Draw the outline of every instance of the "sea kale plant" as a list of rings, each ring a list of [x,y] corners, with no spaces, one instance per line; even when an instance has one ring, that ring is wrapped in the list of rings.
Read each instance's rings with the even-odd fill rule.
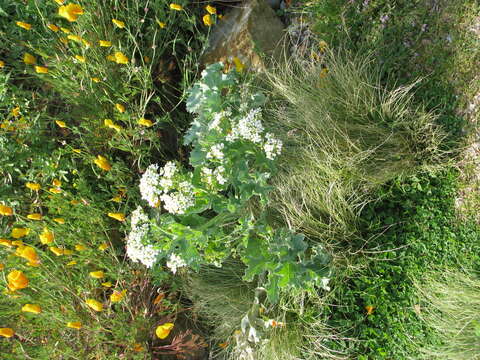
[[[186,110],[195,115],[195,119],[184,137],[184,144],[191,147],[188,167],[176,162],[168,162],[162,167],[154,163],[148,167],[140,181],[140,190],[142,197],[149,206],[147,210],[140,206],[132,214],[130,231],[127,244],[127,253],[132,260],[140,262],[149,267],[166,262],[166,266],[174,273],[183,266],[198,271],[201,265],[222,266],[222,262],[228,258],[240,258],[246,266],[245,279],[249,281],[256,280],[267,289],[269,299],[274,302],[278,299],[279,288],[291,288],[312,289],[317,284],[327,289],[329,271],[328,266],[329,258],[321,246],[309,246],[303,236],[292,229],[276,227],[269,223],[264,209],[268,203],[270,190],[269,179],[275,174],[275,162],[282,149],[282,142],[264,128],[262,121],[262,106],[266,98],[260,93],[251,94],[241,81],[236,71],[225,72],[223,64],[217,63],[207,67],[202,73],[202,77],[189,91]]]

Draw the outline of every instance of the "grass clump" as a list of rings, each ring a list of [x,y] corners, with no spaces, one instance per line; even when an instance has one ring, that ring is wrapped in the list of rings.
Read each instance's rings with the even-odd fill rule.
[[[368,57],[352,56],[348,52],[327,53],[324,63],[314,63],[308,67],[302,66],[293,59],[287,67],[279,67],[269,78],[275,95],[280,98],[279,105],[273,108],[275,132],[282,135],[285,148],[280,173],[275,180],[275,207],[289,225],[314,238],[329,240],[355,233],[357,215],[366,203],[371,200],[372,190],[394,178],[437,166],[444,158],[444,152],[440,149],[445,134],[435,125],[436,115],[413,103],[413,88],[415,84],[388,89],[380,86],[380,72]]]
[[[197,273],[189,272],[183,282],[183,291],[188,298],[192,300],[194,309],[194,313],[205,319],[206,324],[212,328],[210,338],[213,343],[224,343],[230,336],[233,332],[239,328],[242,317],[247,313],[252,304],[254,292],[252,286],[242,281],[244,271],[244,267],[241,263],[233,261],[229,261],[220,268],[205,266]]]
[[[421,316],[428,326],[433,327],[442,340],[442,344],[432,347],[420,345],[424,358],[452,360],[480,359],[480,347],[479,343],[480,331],[480,282],[477,276],[471,273],[451,269],[446,271],[428,273],[423,280],[416,283],[421,299],[427,303],[426,307],[422,308]]]

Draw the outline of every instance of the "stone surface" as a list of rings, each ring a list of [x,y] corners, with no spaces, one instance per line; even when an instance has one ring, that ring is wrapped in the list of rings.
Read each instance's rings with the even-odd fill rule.
[[[202,64],[205,65],[220,61],[227,62],[231,62],[233,57],[237,57],[246,65],[248,70],[261,70],[268,66],[268,62],[272,59],[280,60],[283,50],[282,46],[283,42],[284,28],[283,24],[272,9],[265,0],[249,0],[238,7],[232,10],[212,28],[209,41],[209,45],[201,60]]]

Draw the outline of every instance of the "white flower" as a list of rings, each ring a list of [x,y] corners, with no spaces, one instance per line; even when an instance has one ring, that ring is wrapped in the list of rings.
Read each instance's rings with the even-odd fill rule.
[[[169,260],[167,260],[166,264],[169,269],[175,274],[177,270],[177,268],[179,268],[187,265],[185,261],[179,256],[175,254],[171,254]]]
[[[216,144],[212,146],[209,152],[207,153],[206,158],[209,159],[223,160],[224,156],[223,150],[224,148],[224,144],[222,143],[218,144]]]
[[[140,179],[140,183],[139,187],[142,198],[148,202],[150,206],[155,207],[159,206],[160,196],[162,192],[160,186],[160,175],[158,171],[159,168],[157,164],[152,164],[147,168],[145,172]]]
[[[173,214],[184,214],[187,209],[195,204],[195,199],[193,191],[193,185],[185,180],[184,182],[180,183],[176,192],[165,194],[164,193],[161,197],[164,207],[167,211]]]
[[[222,111],[218,113],[214,114],[213,120],[210,122],[209,126],[209,130],[220,130],[220,125],[223,118],[227,118],[231,116],[232,113],[230,108],[228,108],[224,111]]]
[[[218,130],[223,116],[222,112],[215,114],[212,121],[210,122],[209,126],[209,130]]]
[[[131,230],[127,238],[126,251],[127,255],[132,261],[141,263],[150,268],[155,264],[159,251],[149,244],[144,244],[148,239],[146,238],[150,229],[148,217],[140,206],[132,213],[131,222]]]
[[[213,175],[216,179],[218,183],[222,185],[226,183],[227,182],[227,178],[223,175],[225,175],[225,168],[222,166],[220,166],[214,170]]]
[[[262,133],[264,130],[260,117],[261,117],[261,109],[257,108],[258,109],[252,109],[246,116],[242,118],[236,123],[232,120],[232,129],[231,133],[227,135],[226,139],[230,142],[234,141],[238,139],[242,139],[251,141],[255,143],[260,143],[262,140]]]
[[[208,185],[212,186],[214,181],[213,174],[213,170],[209,168],[204,167],[201,171],[203,181]]]
[[[282,145],[283,145],[281,140],[275,138],[273,134],[269,133],[268,132],[265,136],[265,142],[263,147],[267,158],[273,161],[275,157],[280,154],[282,149]]]
[[[160,171],[160,174],[165,177],[168,178],[172,178],[175,174],[177,170],[177,167],[175,163],[171,161],[168,161]]]
[[[330,279],[328,278],[322,278],[321,281],[320,285],[324,290],[329,291],[331,290],[330,286],[328,286],[328,285],[330,281]]]

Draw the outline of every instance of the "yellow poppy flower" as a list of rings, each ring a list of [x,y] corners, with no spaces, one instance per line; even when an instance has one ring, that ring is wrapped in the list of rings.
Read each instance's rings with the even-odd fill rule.
[[[83,251],[87,250],[88,248],[82,244],[76,244],[75,246],[75,250],[80,252]]]
[[[29,228],[13,228],[11,232],[11,237],[18,239],[23,237],[29,234],[30,230]]]
[[[91,80],[96,83],[99,83],[101,80],[100,79],[96,77],[92,77]]]
[[[35,183],[27,182],[25,186],[29,189],[33,191],[39,191],[41,189],[41,185],[37,183]]]
[[[99,46],[104,47],[108,47],[112,46],[112,42],[110,41],[103,40],[99,40]]]
[[[0,61],[0,68],[3,68],[5,66],[5,62],[1,60]]]
[[[156,333],[157,337],[161,339],[165,339],[170,333],[174,326],[174,324],[172,323],[164,323],[156,328]]]
[[[71,30],[67,28],[60,27],[60,29],[63,33],[68,34],[72,31]]]
[[[22,271],[17,270],[13,270],[7,275],[8,287],[11,291],[14,291],[19,290],[28,287],[29,281],[28,279]]]
[[[164,22],[160,22],[162,21],[157,20],[157,23],[162,29],[166,27],[168,25]]]
[[[115,62],[119,64],[128,64],[129,60],[122,52],[115,52],[114,56],[115,58]]]
[[[78,322],[67,322],[67,327],[79,330],[80,329],[82,328],[82,323],[77,321]]]
[[[114,285],[110,282],[105,282],[101,284],[103,286],[109,288],[113,286]]]
[[[1,263],[0,264],[0,271],[4,270],[5,269],[5,265]]]
[[[51,30],[55,32],[57,32],[61,29],[59,27],[53,24],[48,24],[47,27]]]
[[[36,314],[38,314],[42,312],[42,310],[40,306],[36,304],[25,304],[21,309],[22,312],[28,312]]]
[[[125,28],[125,23],[122,21],[116,19],[112,19],[112,23],[116,25],[119,28],[123,28],[121,29]]]
[[[49,190],[48,191],[53,193],[58,194],[62,192],[62,190],[58,188],[49,188]]]
[[[49,72],[48,68],[41,66],[35,66],[35,71],[38,73],[45,74]]]
[[[113,62],[116,62],[116,59],[114,55],[108,55],[107,54],[106,59]]]
[[[94,299],[86,299],[86,303],[89,307],[98,312],[102,311],[103,309],[103,304],[98,301]]]
[[[0,215],[8,216],[12,216],[13,214],[13,209],[12,207],[1,204],[0,205]]]
[[[17,117],[19,116],[20,112],[20,107],[18,106],[13,109],[11,111],[12,116]]]
[[[125,215],[122,213],[113,213],[109,212],[108,215],[110,217],[122,222],[125,221]]]
[[[49,250],[55,254],[56,256],[60,256],[64,255],[64,250],[60,248],[56,247],[49,247]]]
[[[77,4],[71,4],[71,3],[65,6],[60,6],[58,10],[58,14],[66,19],[71,22],[75,22],[78,18],[78,16],[84,14],[84,12],[81,6]]]
[[[174,3],[172,3],[169,5],[170,9],[178,11],[182,11],[183,9],[182,5]]]
[[[136,352],[141,352],[145,350],[143,346],[139,343],[135,343],[133,347],[133,350]]]
[[[243,72],[245,66],[238,57],[233,57],[233,61],[235,65],[236,71],[239,73]]]
[[[55,121],[55,122],[58,126],[62,128],[66,128],[67,126],[65,122],[64,121],[56,120]]]
[[[17,20],[16,25],[26,30],[31,30],[32,26],[33,25],[24,22],[18,21]]]
[[[40,260],[36,251],[33,247],[27,246],[22,246],[19,246],[15,252],[15,256],[16,255],[25,259],[29,261],[29,265],[32,266],[39,266],[40,264]]]
[[[118,132],[119,132],[123,129],[122,126],[116,124],[110,119],[105,119],[104,122],[105,126],[106,126],[115,130]]]
[[[23,62],[28,65],[32,65],[36,64],[36,58],[32,55],[28,53],[25,53],[23,58]]]
[[[99,270],[100,271],[94,271],[89,273],[89,275],[93,278],[100,279],[105,277],[105,275],[103,271]]]
[[[31,213],[33,214],[28,214],[27,217],[28,219],[35,220],[42,220],[42,215],[39,213]]]
[[[109,246],[109,244],[107,243],[101,243],[103,244],[99,245],[98,249],[101,251],[102,251],[106,250]]]
[[[125,110],[126,110],[124,105],[118,103],[116,104],[115,105],[116,109],[121,113],[125,112]]]
[[[207,26],[209,26],[213,25],[213,21],[211,15],[209,14],[205,14],[202,19],[203,19],[203,23]]]
[[[15,333],[13,329],[9,328],[0,328],[0,336],[7,338],[13,337]]]
[[[15,240],[10,243],[14,246],[23,246],[24,244],[22,240]]]
[[[65,265],[68,266],[73,266],[77,264],[77,261],[73,260],[69,262]]]
[[[82,38],[80,36],[72,34],[71,34],[67,36],[68,39],[76,42],[80,43],[82,42]]]
[[[78,55],[75,55],[75,57],[79,62],[84,63],[86,62],[86,58],[82,56]]]
[[[122,200],[121,196],[116,196],[112,198],[111,201],[115,202],[120,203]]]
[[[375,306],[367,305],[369,306],[365,306],[365,309],[367,313],[367,315],[371,315],[373,312],[375,308],[373,307]]]
[[[164,298],[165,297],[165,293],[161,292],[163,293],[159,293],[156,297],[153,302],[154,305],[158,305]]]
[[[65,0],[53,0],[59,5],[63,5],[63,4]]]
[[[215,14],[216,14],[216,8],[212,6],[208,5],[205,8],[208,13],[212,15]]]
[[[121,291],[114,291],[110,296],[110,300],[112,303],[119,302],[124,298],[127,292],[127,290],[125,289]]]
[[[90,42],[85,39],[83,39],[81,40],[83,44],[86,48],[90,48],[92,46],[91,42]]]
[[[69,255],[73,255],[74,251],[73,253],[73,250],[67,249],[63,249],[63,254],[68,256]]]
[[[141,118],[138,120],[138,124],[142,125],[143,126],[150,127],[154,125],[154,124],[151,120],[143,118]]]
[[[60,224],[65,224],[65,219],[61,218],[53,218],[53,222],[54,221]]]
[[[12,246],[12,241],[7,239],[1,238],[0,239],[0,245],[2,245],[8,247],[12,247],[13,245]]]
[[[63,43],[64,45],[68,45],[68,39],[64,37],[60,37],[62,38],[59,38],[59,41]]]
[[[107,159],[104,157],[100,155],[97,155],[97,157],[94,161],[95,164],[102,169],[106,171],[107,171],[111,170],[111,166]]]

